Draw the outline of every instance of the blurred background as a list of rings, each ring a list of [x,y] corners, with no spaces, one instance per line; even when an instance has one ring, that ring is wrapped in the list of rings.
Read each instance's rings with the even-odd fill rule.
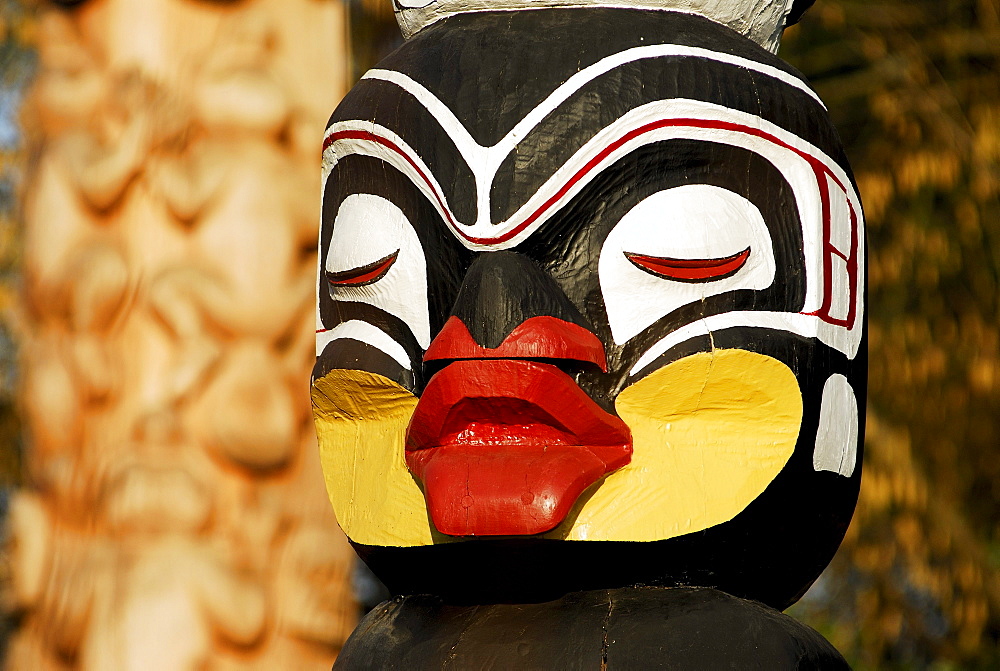
[[[0,651],[7,670],[327,669],[360,613],[380,598],[378,586],[357,567],[332,518],[315,457],[306,389],[312,351],[315,228],[318,217],[318,140],[327,117],[350,84],[400,41],[387,0],[0,0],[0,537]],[[869,228],[870,378],[867,443],[861,499],[851,530],[832,565],[791,613],[828,637],[857,669],[1000,669],[1000,132],[1000,3],[996,0],[818,0],[799,25],[787,30],[780,55],[807,74],[829,107],[855,169]]]

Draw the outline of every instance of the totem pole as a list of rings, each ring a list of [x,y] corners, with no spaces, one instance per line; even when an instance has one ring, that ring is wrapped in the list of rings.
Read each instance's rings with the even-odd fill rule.
[[[21,341],[21,403],[30,439],[28,466],[31,486],[16,493],[10,519],[10,600],[18,622],[3,668],[19,671],[185,671],[328,668],[356,621],[349,579],[354,555],[337,529],[323,490],[304,381],[312,362],[312,301],[318,204],[309,198],[320,182],[308,159],[345,79],[344,6],[332,0],[252,0],[236,3],[182,0],[66,0],[38,5],[39,72],[25,109],[34,159],[25,194],[24,273],[26,337]],[[326,77],[326,90],[310,84],[317,77]]]
[[[362,558],[397,596],[364,619],[337,661],[344,668],[661,668],[846,668],[841,656],[815,632],[779,612],[798,599],[831,560],[852,516],[859,490],[866,376],[863,213],[849,166],[823,104],[798,72],[774,56],[782,29],[801,15],[809,0],[441,1],[395,4],[406,43],[363,77],[334,113],[324,139],[317,348],[312,399],[328,490],[340,524]]]

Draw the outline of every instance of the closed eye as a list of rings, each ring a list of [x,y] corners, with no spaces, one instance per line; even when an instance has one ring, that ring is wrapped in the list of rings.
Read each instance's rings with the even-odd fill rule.
[[[745,265],[751,251],[749,247],[742,251],[727,257],[706,259],[684,259],[650,256],[627,252],[623,252],[626,258],[639,269],[658,277],[682,282],[695,283],[712,281],[732,276]]]
[[[340,287],[354,287],[372,284],[382,278],[395,262],[399,253],[399,249],[391,254],[375,262],[356,268],[343,271],[333,272],[327,271],[326,275],[330,285]]]

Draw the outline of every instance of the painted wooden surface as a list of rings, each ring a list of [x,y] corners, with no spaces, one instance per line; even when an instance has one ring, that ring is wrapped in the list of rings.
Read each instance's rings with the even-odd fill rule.
[[[363,78],[336,110],[326,131],[318,327],[313,397],[328,488],[342,526],[363,557],[395,593],[433,593],[451,601],[536,600],[574,591],[635,585],[702,585],[783,608],[800,597],[834,554],[852,515],[859,487],[866,374],[863,211],[841,144],[820,100],[800,75],[764,48],[715,20],[691,13],[589,7],[462,13],[429,23]]]
[[[428,596],[404,596],[386,602],[364,617],[333,669],[608,669],[614,671],[637,669],[795,669],[814,671],[845,671],[850,667],[820,634],[771,608],[711,589],[650,587],[577,592],[550,602],[518,604],[450,605]]]

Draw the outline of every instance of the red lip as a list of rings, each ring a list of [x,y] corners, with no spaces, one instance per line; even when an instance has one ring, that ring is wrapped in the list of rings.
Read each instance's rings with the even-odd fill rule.
[[[513,329],[497,348],[484,347],[475,342],[466,325],[458,317],[451,316],[424,354],[423,361],[474,359],[502,359],[541,358],[564,359],[592,363],[598,366],[603,372],[607,372],[607,364],[603,344],[593,333],[578,325],[550,316],[537,316],[529,318]]]
[[[455,360],[431,379],[419,401],[407,431],[406,461],[410,471],[422,481],[432,520],[439,531],[449,535],[529,535],[549,531],[563,521],[582,492],[606,474],[630,462],[632,450],[630,431],[623,421],[600,408],[568,375],[553,365],[523,360]]]

